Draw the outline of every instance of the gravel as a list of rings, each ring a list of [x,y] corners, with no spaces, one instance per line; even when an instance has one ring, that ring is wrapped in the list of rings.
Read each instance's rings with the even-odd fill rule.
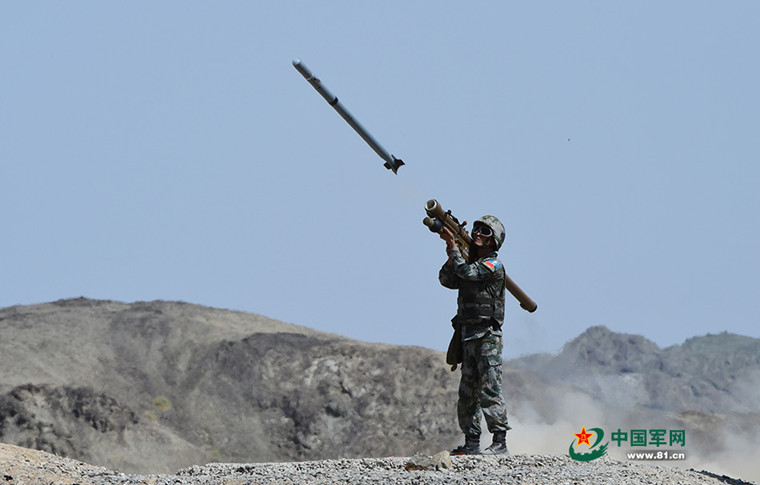
[[[636,484],[675,484],[746,485],[750,483],[711,473],[672,467],[619,461],[606,457],[589,462],[578,462],[565,455],[459,456],[453,457],[451,470],[435,471],[406,470],[405,465],[411,459],[402,457],[350,459],[279,463],[239,464],[216,463],[184,469],[173,475],[139,475],[125,474],[37,451],[0,444],[0,484],[91,485],[139,484],[154,485],[262,485],[266,484],[289,485],[321,485],[360,484],[411,485],[456,484],[466,485],[529,484],[564,485],[589,484],[631,485]]]

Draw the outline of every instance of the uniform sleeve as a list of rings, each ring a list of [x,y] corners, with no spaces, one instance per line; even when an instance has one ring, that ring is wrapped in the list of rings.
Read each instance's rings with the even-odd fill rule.
[[[457,249],[456,254],[450,255],[453,265],[453,273],[458,277],[465,280],[480,281],[492,279],[496,278],[502,267],[501,262],[495,257],[488,257],[477,261],[473,263],[467,263],[462,256],[460,251]]]
[[[439,280],[442,285],[447,288],[452,289],[459,289],[460,280],[454,273],[453,266],[449,264],[447,259],[447,263],[442,266],[439,272]]]

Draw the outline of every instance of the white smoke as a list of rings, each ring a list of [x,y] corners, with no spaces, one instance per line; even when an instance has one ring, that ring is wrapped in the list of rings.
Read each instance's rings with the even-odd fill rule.
[[[664,466],[674,466],[688,469],[703,470],[719,475],[760,483],[760,426],[760,417],[729,415],[718,416],[694,414],[686,416],[633,408],[613,408],[600,403],[586,393],[573,391],[562,392],[556,391],[549,397],[553,402],[553,415],[547,416],[545,407],[541,412],[536,411],[530,403],[524,401],[510,409],[510,424],[513,428],[508,434],[508,444],[511,454],[567,454],[569,446],[575,438],[572,434],[580,432],[583,425],[587,428],[598,427],[610,434],[619,428],[624,431],[632,429],[685,429],[687,444],[683,449],[668,447],[667,451],[684,451],[688,459],[680,461],[643,461],[635,462]],[[635,450],[624,441],[619,448],[615,442],[610,441],[607,456],[622,461],[628,461],[627,452]]]

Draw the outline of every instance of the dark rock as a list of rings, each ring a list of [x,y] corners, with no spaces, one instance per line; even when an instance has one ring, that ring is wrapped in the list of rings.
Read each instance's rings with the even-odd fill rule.
[[[0,440],[43,450],[126,471],[157,472],[218,460],[245,462],[295,460],[409,454],[420,447],[447,448],[458,435],[454,413],[457,376],[448,370],[442,353],[422,348],[367,344],[253,315],[173,302],[140,302],[132,304],[78,298],[40,305],[0,309],[0,369],[6,372],[0,382]]]

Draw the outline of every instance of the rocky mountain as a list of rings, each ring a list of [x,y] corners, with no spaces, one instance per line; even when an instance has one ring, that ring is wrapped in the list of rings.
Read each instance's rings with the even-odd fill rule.
[[[252,462],[404,454],[426,447],[441,448],[451,446],[458,437],[452,415],[455,400],[456,378],[443,361],[441,353],[422,348],[368,344],[248,314],[172,302],[124,303],[77,299],[39,305],[0,309],[0,441],[70,456],[86,462],[129,471],[174,471],[181,467],[213,461]]]
[[[450,372],[443,353],[423,348],[364,343],[255,315],[176,302],[140,302],[129,304],[80,298],[0,309],[0,442],[61,454],[95,465],[133,473],[166,473],[212,461],[240,463],[413,455],[416,451],[431,454],[458,444],[460,437],[454,414],[459,373]],[[681,345],[662,349],[640,336],[615,333],[603,327],[593,327],[566,345],[559,355],[532,355],[504,363],[504,388],[516,428],[512,433],[527,447],[530,427],[555,429],[544,442],[534,444],[543,453],[566,450],[565,436],[589,418],[601,425],[619,426],[624,420],[652,426],[664,419],[690,429],[690,437],[708,445],[689,449],[709,452],[716,443],[726,447],[757,435],[760,409],[757,391],[760,372],[760,340],[729,334],[695,337]]]
[[[581,389],[602,403],[620,407],[636,407],[660,411],[711,413],[760,413],[760,339],[726,333],[691,338],[683,344],[662,349],[642,336],[612,332],[602,325],[591,328],[567,344],[559,355],[533,355],[509,361],[508,367],[534,372],[548,381],[558,382]]]

